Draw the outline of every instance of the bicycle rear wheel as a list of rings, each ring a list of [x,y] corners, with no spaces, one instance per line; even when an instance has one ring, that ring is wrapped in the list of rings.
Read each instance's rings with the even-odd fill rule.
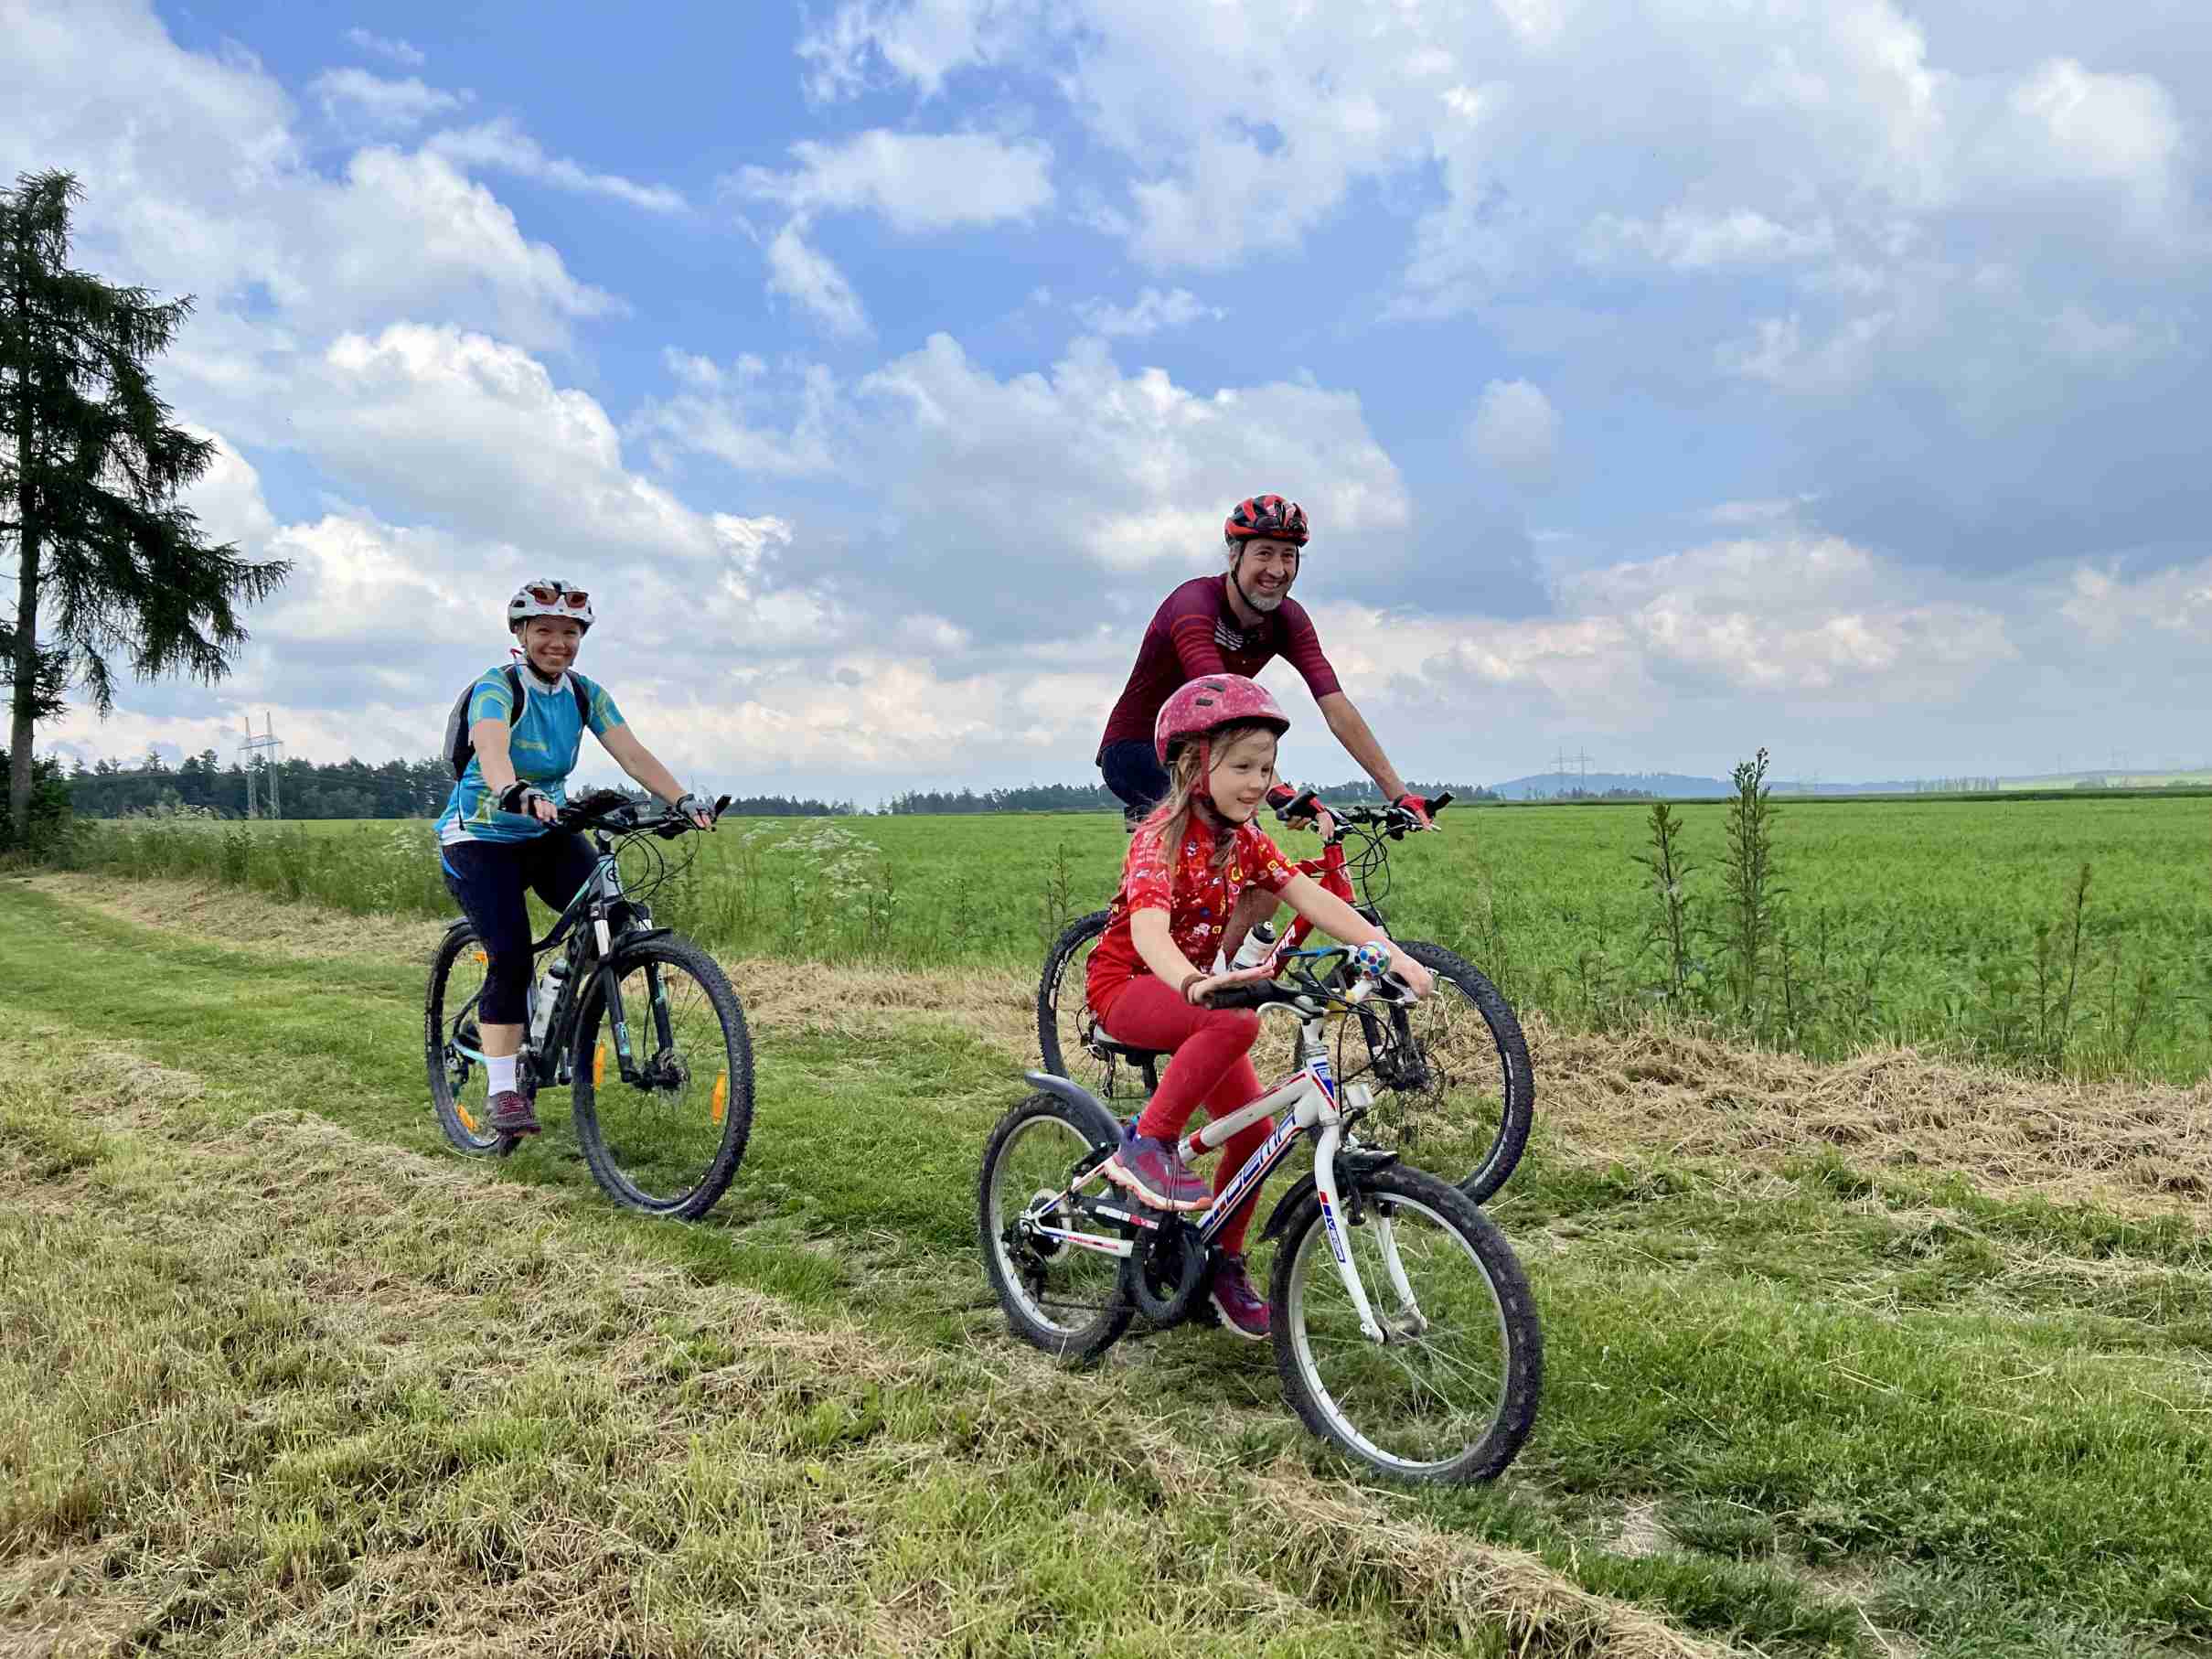
[[[1099,910],[1071,922],[1048,953],[1036,997],[1040,1054],[1046,1071],[1079,1084],[1114,1111],[1138,1110],[1158,1079],[1150,1070],[1099,1046],[1103,1034],[1085,994],[1089,957],[1106,931],[1110,911]]]
[[[1373,1312],[1391,1340],[1379,1343],[1367,1338],[1338,1271],[1319,1193],[1308,1196],[1287,1227],[1272,1274],[1270,1302],[1277,1367],[1288,1400],[1309,1428],[1384,1474],[1414,1481],[1461,1482],[1493,1479],[1512,1461],[1533,1426],[1541,1386],[1543,1344],[1533,1300],[1521,1266],[1496,1226],[1455,1186],[1420,1170],[1391,1165],[1360,1180],[1360,1226],[1335,1217]]]
[[[978,1190],[978,1233],[988,1277],[1015,1333],[1047,1354],[1079,1364],[1092,1361],[1122,1335],[1135,1311],[1119,1288],[1119,1258],[1040,1236],[1026,1218],[1069,1185],[1078,1166],[1095,1162],[1119,1142],[1119,1127],[1103,1112],[1040,1091],[1009,1112],[995,1129],[984,1152]],[[1065,1227],[1073,1218],[1066,1205],[1053,1205],[1042,1210],[1048,1224]]]
[[[1342,1021],[1335,1056],[1340,1081],[1366,1080],[1377,1086],[1377,1105],[1370,1119],[1379,1139],[1448,1181],[1480,1204],[1502,1187],[1519,1162],[1533,1123],[1535,1090],[1525,1039],[1512,1009],[1488,979],[1465,960],[1434,943],[1395,940],[1400,948],[1430,970],[1437,982],[1434,994],[1407,1008],[1361,1007]]]
[[[738,998],[716,962],[687,940],[662,936],[618,946],[612,960],[633,1058],[634,1077],[624,1077],[606,998],[596,981],[578,1018],[572,1096],[572,1121],[587,1164],[604,1191],[617,1203],[647,1214],[689,1220],[701,1215],[716,1203],[735,1174],[749,1135],[754,1105],[750,1038]]]
[[[433,959],[426,995],[425,1020],[426,1057],[430,1092],[443,1132],[454,1149],[473,1156],[502,1156],[513,1151],[518,1140],[490,1128],[486,1071],[482,1059],[477,1009],[488,969],[488,954],[471,926],[460,924],[449,928]]]

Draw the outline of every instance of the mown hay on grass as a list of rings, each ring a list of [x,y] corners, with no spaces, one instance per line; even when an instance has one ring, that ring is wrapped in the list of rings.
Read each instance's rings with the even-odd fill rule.
[[[1924,1055],[1911,1049],[1877,1049],[1841,1063],[1822,1064],[1771,1051],[1736,1047],[1655,1027],[1624,1034],[1588,1035],[1565,1032],[1535,1014],[1527,1018],[1538,1088],[1538,1120],[1555,1148],[1598,1160],[1634,1152],[1738,1160],[1766,1170],[1823,1150],[1836,1151],[1856,1166],[1961,1177],[1990,1197],[2035,1196],[2134,1213],[2180,1213],[2200,1227],[2212,1226],[2212,1079],[2185,1087],[2145,1082],[2089,1083],[2035,1078]]]

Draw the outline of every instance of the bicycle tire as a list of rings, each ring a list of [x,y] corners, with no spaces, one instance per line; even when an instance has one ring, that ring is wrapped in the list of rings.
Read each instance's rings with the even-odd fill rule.
[[[491,1129],[486,1107],[488,1094],[481,1065],[454,1052],[454,1045],[476,1030],[475,1004],[482,987],[482,974],[474,975],[475,985],[468,984],[471,967],[486,967],[489,958],[472,926],[461,923],[449,928],[433,958],[425,999],[426,1060],[431,1097],[443,1135],[454,1150],[474,1157],[501,1157],[513,1151],[518,1138]]]
[[[1523,1156],[1534,1117],[1533,1075],[1524,1034],[1510,1005],[1487,977],[1467,961],[1441,946],[1424,941],[1393,940],[1395,945],[1429,970],[1438,983],[1433,996],[1395,1013],[1368,1008],[1344,1021],[1340,1029],[1336,1059],[1340,1084],[1361,1079],[1377,1086],[1377,1106],[1370,1120],[1383,1140],[1454,1183],[1476,1204],[1487,1202],[1510,1178]],[[1413,1035],[1421,1051],[1424,1082],[1409,1088],[1387,1064],[1378,1064],[1369,1031],[1389,1021],[1393,1032]],[[1487,1043],[1472,1033],[1448,1030],[1457,994],[1480,1020]],[[1495,1081],[1490,1074],[1490,1055],[1495,1056]]]
[[[1012,1235],[1017,1215],[1044,1190],[1055,1191],[1084,1157],[1119,1144],[1120,1129],[1106,1112],[1040,1091],[1010,1110],[995,1127],[983,1155],[978,1183],[978,1238],[988,1280],[1014,1333],[1048,1354],[1077,1365],[1090,1365],[1127,1331],[1136,1311],[1119,1287],[1119,1258],[1062,1247],[1057,1251],[1025,1248]],[[1041,1140],[1033,1154],[1023,1143],[1033,1136]]]
[[[1377,1258],[1361,1278],[1377,1315],[1403,1338],[1386,1346],[1361,1338],[1330,1251],[1320,1193],[1309,1193],[1286,1230],[1270,1276],[1271,1333],[1285,1397],[1309,1429],[1377,1472],[1408,1482],[1456,1482],[1493,1480],[1514,1461],[1535,1423],[1543,1374],[1542,1333],[1527,1277],[1500,1229],[1459,1187],[1424,1171],[1394,1164],[1358,1180],[1362,1225],[1339,1227],[1348,1250]],[[1379,1218],[1388,1215],[1393,1225],[1425,1223],[1422,1242],[1399,1241],[1400,1256],[1414,1255],[1427,1285],[1413,1285],[1418,1330],[1381,1269]],[[1473,1388],[1494,1348],[1496,1354],[1496,1403],[1462,1411],[1446,1403],[1446,1388]],[[1336,1379],[1323,1378],[1318,1353],[1344,1366]],[[1384,1448],[1384,1436],[1422,1451],[1405,1456]],[[1442,1340],[1463,1333],[1468,1340],[1446,1356]],[[1406,1420],[1402,1428],[1383,1423],[1395,1408]],[[1451,1280],[1448,1269],[1458,1265],[1475,1268]]]
[[[648,1215],[689,1221],[701,1216],[720,1199],[737,1172],[748,1140],[754,1106],[753,1065],[749,1033],[739,997],[712,957],[683,938],[666,936],[617,944],[609,961],[618,979],[656,967],[685,975],[700,989],[718,1029],[710,1037],[701,1019],[693,1052],[646,1054],[656,1032],[642,981],[624,986],[623,1003],[643,1073],[665,1067],[665,1078],[640,1086],[600,1067],[614,1057],[599,1033],[607,1003],[596,971],[575,1023],[572,1118],[585,1161],[602,1188],[618,1204]],[[706,1077],[710,1063],[716,1077],[703,1103],[688,1098],[690,1084]]]
[[[1158,1080],[1151,1067],[1133,1064],[1117,1055],[1096,1055],[1084,1042],[1095,1022],[1088,1008],[1085,983],[1090,953],[1106,930],[1111,911],[1101,909],[1071,922],[1047,954],[1035,1001],[1040,1056],[1045,1071],[1077,1083],[1113,1109],[1138,1110]]]

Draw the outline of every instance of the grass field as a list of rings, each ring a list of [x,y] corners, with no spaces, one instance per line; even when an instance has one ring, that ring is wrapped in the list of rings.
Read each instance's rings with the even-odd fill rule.
[[[711,1222],[683,1228],[614,1215],[587,1181],[550,1097],[551,1133],[498,1166],[441,1154],[422,1085],[419,1001],[433,926],[200,886],[45,875],[0,887],[0,1652],[718,1654],[2205,1654],[2212,1643],[2212,1094],[2145,1083],[2081,1086],[1882,1052],[1834,1067],[1651,1029],[1608,1037],[1533,1018],[1540,1122],[1528,1161],[1492,1211],[1527,1261],[1545,1318],[1550,1377],[1536,1437],[1502,1483],[1477,1493],[1402,1493],[1357,1484],[1284,1411],[1266,1351],[1200,1332],[1124,1343],[1100,1373],[1069,1375],[1011,1343],[985,1293],[968,1214],[977,1154],[1027,1054],[1026,974],[1014,969],[802,968],[773,954],[732,961],[763,1062],[753,1150]]]
[[[1445,832],[1401,846],[1385,909],[1402,937],[1434,938],[1476,961],[1517,1003],[1584,1031],[1630,1031],[1652,1019],[1827,1059],[1895,1043],[2038,1071],[2187,1080],[2205,1074],[2212,1047],[2212,802],[2153,798],[1779,803],[1777,936],[1747,1011],[1731,992],[1719,867],[1727,850],[1722,804],[1680,807],[1691,871],[1685,887],[1692,946],[1688,989],[1672,990],[1653,934],[1659,902],[1637,855],[1647,849],[1646,812],[1639,806],[1491,808],[1447,813]],[[658,904],[662,915],[732,955],[923,969],[965,964],[1031,972],[1062,924],[1110,897],[1125,841],[1113,817],[1073,814],[727,823]],[[191,874],[358,910],[450,914],[424,825],[102,826],[97,859],[118,874]]]

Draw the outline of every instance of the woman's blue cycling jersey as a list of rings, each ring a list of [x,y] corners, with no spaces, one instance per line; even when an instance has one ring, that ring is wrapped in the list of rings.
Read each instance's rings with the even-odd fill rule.
[[[467,715],[469,725],[486,719],[508,723],[510,755],[518,778],[540,789],[558,805],[565,804],[565,780],[576,766],[585,722],[580,720],[571,680],[586,690],[591,731],[602,738],[625,720],[604,687],[572,670],[549,689],[525,665],[519,674],[528,704],[518,721],[512,721],[514,704],[504,664],[486,670],[472,690]],[[485,786],[479,757],[473,756],[436,822],[442,844],[467,841],[513,842],[529,840],[550,828],[529,815],[502,812]]]

